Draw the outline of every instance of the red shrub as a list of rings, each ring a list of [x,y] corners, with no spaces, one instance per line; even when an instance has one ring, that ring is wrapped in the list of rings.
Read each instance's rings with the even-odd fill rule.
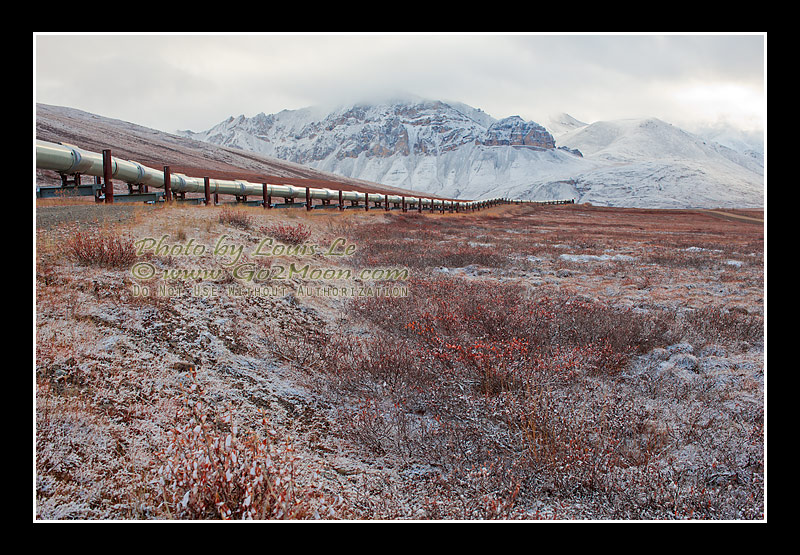
[[[163,510],[172,518],[191,519],[291,519],[318,518],[324,503],[318,501],[322,496],[312,487],[298,485],[295,473],[296,459],[292,445],[277,441],[263,411],[262,423],[266,436],[260,437],[254,433],[239,434],[229,415],[216,418],[202,397],[202,391],[195,378],[192,388],[193,397],[200,395],[199,399],[187,397],[182,423],[169,431],[169,445],[160,455],[162,462],[158,470]]]
[[[98,266],[110,268],[121,268],[130,266],[136,259],[136,250],[132,239],[128,237],[106,235],[99,232],[77,231],[66,241],[66,253],[81,264]]]
[[[303,243],[309,239],[311,235],[311,229],[301,223],[295,225],[285,224],[274,224],[260,227],[259,231],[276,239],[283,244],[292,245],[298,245]]]

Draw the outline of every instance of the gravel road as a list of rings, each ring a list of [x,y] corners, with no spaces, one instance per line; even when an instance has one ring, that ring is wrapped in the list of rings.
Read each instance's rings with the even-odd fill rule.
[[[49,229],[62,224],[74,223],[82,227],[89,227],[106,223],[119,223],[124,222],[131,218],[137,210],[153,209],[153,207],[139,203],[134,204],[115,204],[111,205],[99,204],[83,204],[43,206],[36,206],[36,229]]]

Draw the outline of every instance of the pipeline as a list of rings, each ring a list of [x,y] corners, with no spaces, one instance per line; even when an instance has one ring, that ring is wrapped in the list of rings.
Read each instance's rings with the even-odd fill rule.
[[[319,199],[326,202],[335,199],[357,203],[361,202],[392,203],[396,204],[405,203],[432,209],[461,208],[468,210],[499,204],[573,204],[575,199],[567,200],[541,201],[498,199],[471,201],[459,201],[387,194],[337,190],[272,184],[253,183],[242,180],[230,180],[208,179],[208,191],[205,178],[190,177],[183,174],[170,172],[169,182],[171,191],[182,193],[227,194],[241,197],[259,195],[289,199],[298,198],[307,195],[309,199]],[[103,155],[63,143],[55,143],[36,140],[36,168],[55,171],[63,175],[89,175],[104,178],[104,164]],[[111,178],[120,180],[130,185],[140,185],[165,189],[165,172],[144,166],[136,162],[111,157]]]
[[[64,175],[80,174],[100,177],[104,177],[103,155],[66,144],[36,140],[36,165],[38,169],[52,170]],[[280,198],[291,199],[306,196],[306,187],[287,185],[253,183],[242,180],[229,180],[209,179],[209,193],[214,194],[227,194],[242,197],[250,195],[267,195]],[[429,207],[433,209],[457,206],[468,209],[500,201],[455,201],[378,193],[350,191],[341,191],[341,199],[345,201],[360,202],[381,202],[398,204],[402,202]],[[144,166],[136,162],[112,157],[111,164],[111,177],[122,181],[130,185],[145,185],[150,187],[165,188],[164,172]],[[206,193],[204,178],[191,177],[178,173],[170,173],[170,187],[172,191],[188,193]],[[310,198],[327,201],[340,198],[339,190],[320,188],[308,188]]]

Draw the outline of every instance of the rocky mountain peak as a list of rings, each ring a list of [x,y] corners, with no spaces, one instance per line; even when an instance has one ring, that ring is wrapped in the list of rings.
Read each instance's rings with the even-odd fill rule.
[[[491,146],[524,146],[553,149],[556,142],[545,128],[534,122],[528,122],[517,116],[494,120],[481,111],[459,103],[449,103],[439,100],[407,99],[375,103],[360,103],[339,108],[324,115],[315,110],[288,110],[269,115],[261,113],[251,118],[244,117],[230,118],[205,132],[184,134],[200,140],[257,151],[301,164],[314,164],[329,159],[365,158],[400,156],[436,156],[468,144]]]
[[[551,149],[555,148],[555,141],[552,135],[542,126],[532,121],[525,121],[520,116],[516,115],[499,120],[488,128],[481,144],[488,146],[531,146],[540,148]]]

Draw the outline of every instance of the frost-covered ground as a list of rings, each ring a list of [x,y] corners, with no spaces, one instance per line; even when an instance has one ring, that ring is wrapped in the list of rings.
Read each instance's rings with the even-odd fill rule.
[[[749,221],[701,211],[598,208],[579,205],[503,207],[467,214],[295,211],[242,208],[233,215],[222,208],[178,207],[133,210],[128,219],[106,223],[103,234],[138,241],[163,238],[167,251],[145,250],[118,267],[80,263],[65,246],[80,233],[69,223],[36,230],[36,409],[35,514],[37,519],[317,518],[362,519],[764,519],[765,377],[763,215],[751,211]],[[277,223],[308,228],[313,249],[280,256],[268,248]],[[325,271],[407,268],[409,277],[389,284]],[[340,237],[356,251],[342,257],[326,250]],[[247,281],[257,271],[270,273],[271,282]],[[96,225],[81,228],[92,240]]]

